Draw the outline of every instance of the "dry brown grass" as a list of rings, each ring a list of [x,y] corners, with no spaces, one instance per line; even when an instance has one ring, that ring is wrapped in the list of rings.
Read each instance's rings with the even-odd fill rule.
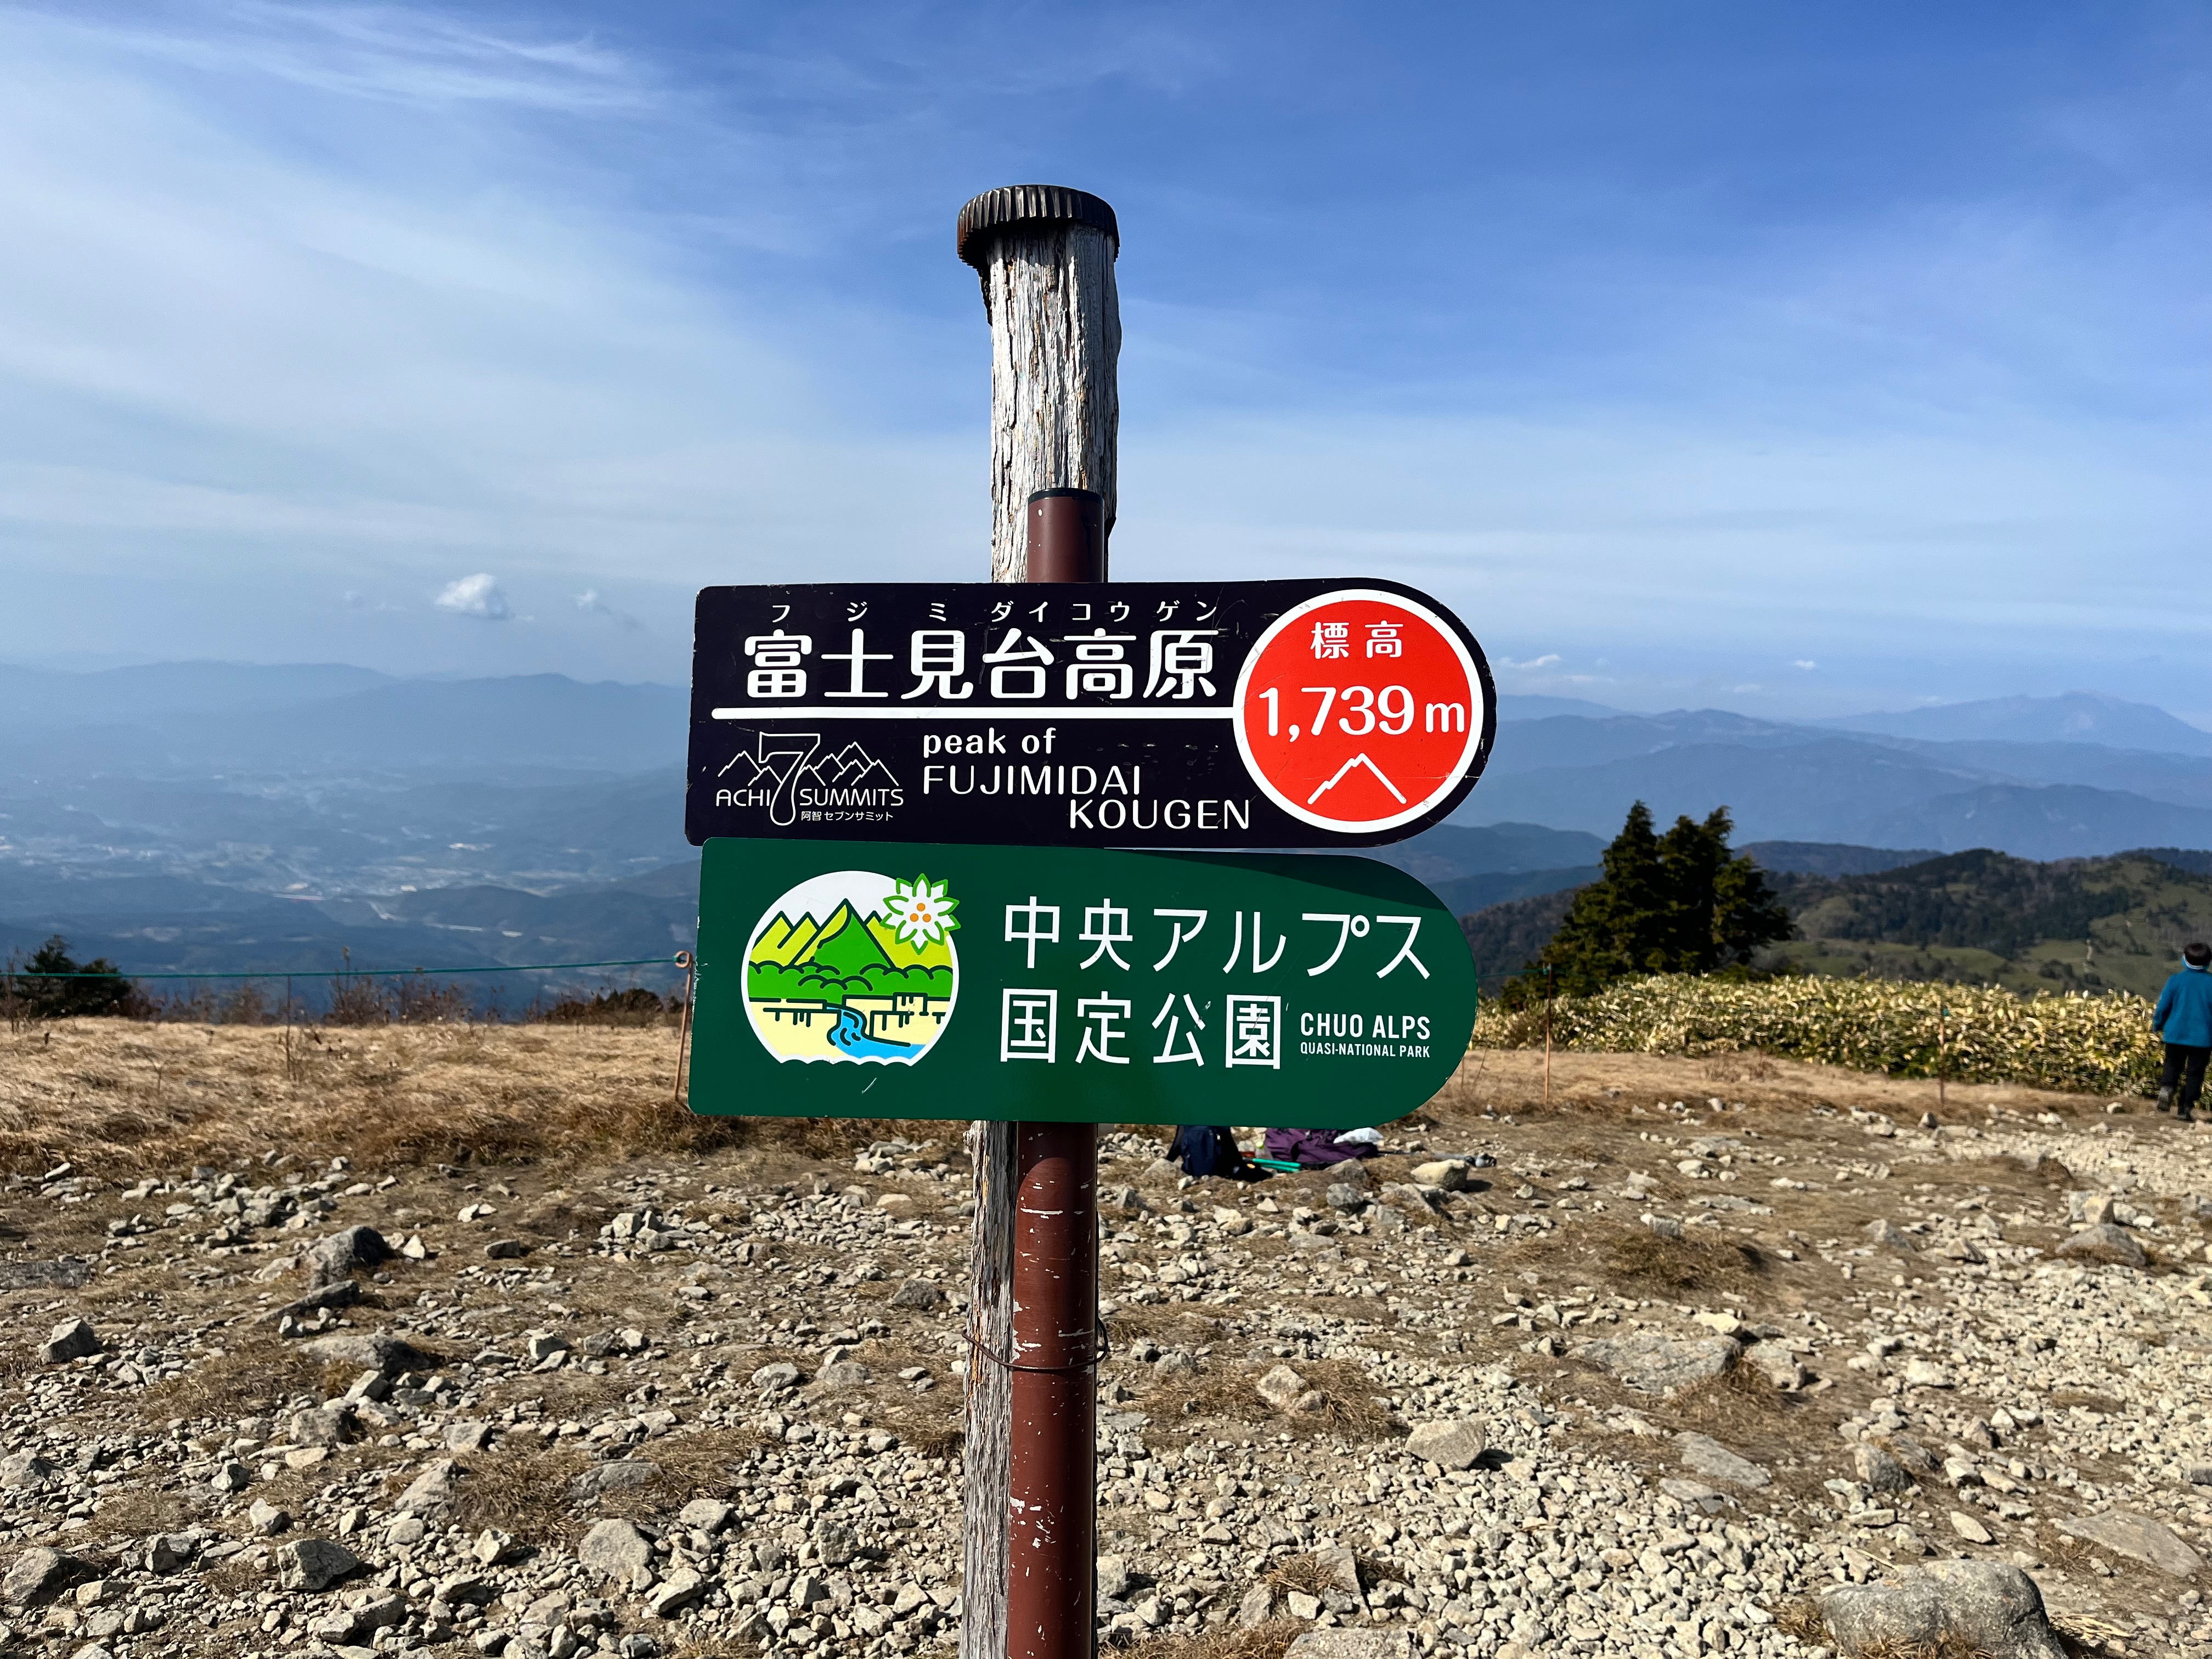
[[[2055,1392],[2047,1398],[2047,1408],[2057,1410],[2081,1408],[2108,1416],[2126,1414],[2128,1409],[2122,1402],[2106,1395],[2086,1390],[2063,1389]]]
[[[1672,1291],[1725,1290],[1740,1291],[1767,1269],[1767,1260],[1753,1243],[1738,1239],[1667,1238],[1639,1226],[1621,1229],[1605,1241],[1601,1261],[1613,1282]]]
[[[1282,1659],[1292,1641],[1310,1626],[1297,1620],[1277,1620],[1250,1630],[1212,1632],[1193,1637],[1155,1636],[1146,1638],[1123,1651],[1132,1659]]]
[[[149,1421],[188,1419],[234,1419],[278,1409],[296,1395],[313,1395],[319,1400],[343,1392],[356,1375],[353,1370],[328,1367],[270,1333],[256,1333],[244,1338],[221,1356],[194,1365],[180,1376],[154,1384],[137,1397],[140,1413]]]
[[[1286,1558],[1270,1571],[1264,1582],[1279,1595],[1302,1593],[1318,1597],[1331,1589],[1342,1588],[1336,1576],[1322,1565],[1316,1553],[1304,1553]]]
[[[0,1036],[0,1173],[38,1174],[66,1158],[85,1171],[113,1178],[206,1162],[221,1165],[277,1150],[319,1158],[346,1154],[364,1168],[588,1155],[624,1157],[755,1147],[811,1158],[848,1158],[854,1149],[895,1134],[957,1145],[959,1127],[866,1119],[695,1118],[671,1100],[676,1039],[669,1030],[597,1026],[395,1026],[315,1030],[287,1067],[281,1029],[242,1025],[145,1024],[97,1018],[59,1022]]]
[[[1158,1382],[1143,1396],[1143,1404],[1153,1421],[1152,1433],[1172,1434],[1182,1425],[1215,1420],[1260,1425],[1302,1440],[1327,1436],[1362,1443],[1402,1435],[1404,1428],[1376,1396],[1375,1383],[1356,1363],[1344,1360],[1290,1361],[1310,1389],[1326,1396],[1319,1410],[1277,1412],[1257,1393],[1256,1382],[1272,1366],[1204,1367]]]
[[[179,1492],[134,1487],[118,1492],[106,1499],[82,1531],[73,1535],[91,1545],[114,1544],[142,1540],[155,1534],[176,1532],[202,1517],[193,1505]]]
[[[1826,1623],[1818,1604],[1808,1597],[1798,1597],[1784,1604],[1776,1613],[1776,1626],[1782,1632],[1807,1645],[1826,1644],[1827,1638]]]
[[[471,1532],[488,1528],[501,1529],[528,1542],[543,1546],[561,1542],[574,1530],[575,1517],[568,1495],[568,1484],[593,1461],[579,1447],[554,1445],[507,1450],[504,1448],[471,1461],[465,1475],[454,1483],[453,1516],[457,1522]]]

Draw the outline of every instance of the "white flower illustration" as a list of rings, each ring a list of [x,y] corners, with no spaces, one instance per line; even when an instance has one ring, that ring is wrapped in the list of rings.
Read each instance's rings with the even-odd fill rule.
[[[938,943],[959,925],[952,915],[958,901],[946,896],[946,882],[931,883],[926,874],[919,874],[911,884],[894,879],[894,891],[884,902],[884,909],[895,919],[896,938],[908,945],[925,945]]]

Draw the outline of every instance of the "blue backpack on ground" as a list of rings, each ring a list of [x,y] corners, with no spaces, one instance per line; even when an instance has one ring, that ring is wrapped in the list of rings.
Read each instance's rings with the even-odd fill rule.
[[[1244,1163],[1229,1127],[1223,1126],[1177,1126],[1169,1155],[1189,1176],[1237,1178]]]

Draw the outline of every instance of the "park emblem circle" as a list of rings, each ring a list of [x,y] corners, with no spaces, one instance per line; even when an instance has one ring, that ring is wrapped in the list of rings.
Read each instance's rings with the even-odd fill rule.
[[[1266,630],[1245,659],[1236,690],[1234,728],[1240,754],[1254,781],[1277,806],[1306,824],[1351,833],[1390,830],[1420,818],[1459,785],[1477,757],[1487,718],[1482,677],[1456,629],[1433,610],[1402,596],[1377,590],[1343,589],[1318,596],[1287,611]]]
[[[844,870],[817,875],[788,890],[763,912],[751,930],[744,957],[746,1012],[757,1038],[777,1061],[912,1065],[930,1051],[950,1021],[957,994],[957,897],[924,872],[909,880],[868,871]]]

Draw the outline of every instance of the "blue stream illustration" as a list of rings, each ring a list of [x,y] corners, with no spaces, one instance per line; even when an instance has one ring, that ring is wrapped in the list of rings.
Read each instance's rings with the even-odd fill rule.
[[[914,1056],[915,1046],[869,1037],[863,1018],[849,1008],[839,1008],[837,1022],[828,1040],[845,1055],[856,1060],[872,1058],[908,1059]]]

